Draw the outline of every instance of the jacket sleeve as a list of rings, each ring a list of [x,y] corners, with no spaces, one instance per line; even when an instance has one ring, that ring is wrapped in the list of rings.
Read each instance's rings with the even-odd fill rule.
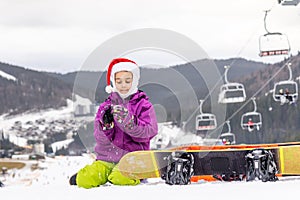
[[[101,115],[101,111],[105,108],[103,107],[109,106],[110,103],[107,101],[106,101],[100,105],[94,121],[94,136],[97,143],[98,144],[104,144],[111,143],[111,142],[113,135],[114,130],[113,128],[109,130],[103,130],[103,128],[100,122]]]
[[[144,101],[139,109],[139,112],[135,115],[133,115],[134,119],[133,127],[129,129],[125,130],[125,132],[129,135],[137,142],[147,142],[157,135],[158,131],[157,121],[155,111],[153,106],[149,101],[145,100]]]

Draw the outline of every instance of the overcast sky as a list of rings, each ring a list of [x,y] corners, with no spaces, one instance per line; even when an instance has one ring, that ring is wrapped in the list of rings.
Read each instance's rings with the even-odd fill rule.
[[[258,42],[259,36],[265,33],[263,24],[264,10],[272,9],[267,18],[267,24],[269,31],[287,34],[292,50],[292,54],[296,54],[300,49],[300,6],[282,6],[277,4],[277,0],[186,0],[81,0],[0,0],[0,61],[38,70],[66,73],[72,71],[79,70],[89,55],[104,42],[117,35],[132,30],[144,28],[159,28],[166,29],[180,33],[194,41],[203,48],[210,58],[224,58],[241,57],[252,60],[266,62],[276,62],[282,60],[284,56],[277,56],[270,58],[262,58],[258,57],[259,49]],[[175,64],[177,60],[167,56],[162,61],[162,65]],[[140,62],[147,64],[146,60]]]

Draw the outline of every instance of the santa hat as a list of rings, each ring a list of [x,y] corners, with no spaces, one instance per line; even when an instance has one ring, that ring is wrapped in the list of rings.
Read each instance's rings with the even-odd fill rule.
[[[127,97],[137,91],[138,82],[140,77],[140,71],[138,66],[134,61],[124,58],[117,58],[112,60],[108,67],[106,79],[107,79],[107,85],[105,88],[106,92],[109,93],[114,92],[118,92],[115,87],[115,73],[122,71],[128,71],[132,73],[133,75],[133,79],[132,86],[129,92],[131,94],[126,94]]]

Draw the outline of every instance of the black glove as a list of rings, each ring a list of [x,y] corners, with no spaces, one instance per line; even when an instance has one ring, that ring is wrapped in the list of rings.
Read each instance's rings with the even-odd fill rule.
[[[111,107],[109,107],[105,112],[103,116],[103,120],[102,120],[104,124],[111,124],[114,120],[113,115],[111,111]]]

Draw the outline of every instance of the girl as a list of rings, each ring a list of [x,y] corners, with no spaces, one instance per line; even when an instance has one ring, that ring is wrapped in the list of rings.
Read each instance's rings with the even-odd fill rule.
[[[138,89],[138,84],[140,76],[140,71],[138,66],[134,61],[124,58],[115,58],[109,65],[107,73],[107,81],[106,92],[111,93],[108,97],[99,107],[94,123],[94,135],[96,142],[95,152],[97,157],[95,161],[91,165],[87,165],[70,178],[70,184],[85,188],[90,188],[99,186],[108,182],[117,185],[136,185],[140,183],[140,180],[131,179],[122,175],[118,168],[118,162],[126,153],[141,150],[149,150],[150,140],[157,134],[158,128],[154,109],[147,95]]]

